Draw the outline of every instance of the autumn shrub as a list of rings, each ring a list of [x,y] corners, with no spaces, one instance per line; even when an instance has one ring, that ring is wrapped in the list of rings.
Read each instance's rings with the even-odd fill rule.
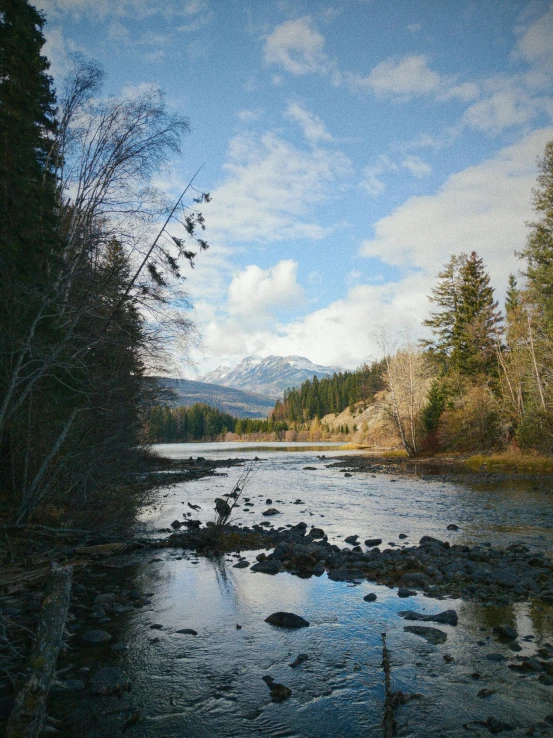
[[[437,434],[440,447],[445,450],[456,451],[487,451],[503,447],[503,435],[502,426],[496,400],[491,392],[486,388],[479,386],[473,386],[451,403],[449,408],[445,410],[441,417]]]

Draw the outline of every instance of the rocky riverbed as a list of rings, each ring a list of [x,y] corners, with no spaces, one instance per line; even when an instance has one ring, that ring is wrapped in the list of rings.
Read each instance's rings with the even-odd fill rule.
[[[335,460],[311,455],[259,460],[259,473],[239,500],[241,517],[216,537],[212,525],[214,498],[232,489],[243,470],[229,468],[228,480],[210,476],[161,489],[158,503],[146,516],[149,526],[136,549],[90,560],[76,570],[66,642],[58,660],[57,683],[49,701],[51,735],[96,738],[122,732],[142,738],[188,735],[209,738],[217,734],[239,738],[349,735],[380,736],[384,704],[381,632],[387,635],[399,735],[426,738],[504,733],[510,736],[553,735],[553,564],[550,558],[549,511],[536,491],[495,486],[479,494],[441,480],[419,481],[375,468],[356,474],[351,456],[349,478],[342,467],[329,467]],[[40,604],[40,589],[3,598],[2,617],[32,629]],[[0,704],[0,729],[11,698],[8,694]],[[282,627],[286,614],[303,627]],[[512,520],[512,529],[506,529],[502,511]]]

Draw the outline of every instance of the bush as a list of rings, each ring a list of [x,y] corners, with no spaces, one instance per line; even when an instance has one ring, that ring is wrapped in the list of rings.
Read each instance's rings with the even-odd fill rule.
[[[486,388],[477,386],[470,388],[454,403],[453,407],[443,412],[438,429],[438,438],[440,446],[445,450],[456,451],[482,451],[491,450],[502,446],[504,442],[501,422],[496,400]]]

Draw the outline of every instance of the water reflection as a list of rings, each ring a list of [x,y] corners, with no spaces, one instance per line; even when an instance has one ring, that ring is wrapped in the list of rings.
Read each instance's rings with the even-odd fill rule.
[[[462,724],[494,715],[515,724],[522,734],[535,721],[553,712],[553,688],[542,685],[534,674],[523,678],[507,667],[518,655],[494,637],[493,626],[507,623],[519,629],[522,656],[533,655],[542,644],[553,639],[553,607],[531,602],[501,608],[457,600],[437,601],[421,596],[400,600],[396,590],[366,582],[356,586],[331,581],[325,576],[303,580],[285,573],[270,576],[232,567],[236,559],[225,554],[206,559],[186,552],[168,550],[158,555],[145,554],[129,556],[127,569],[111,570],[108,579],[95,581],[96,587],[114,583],[152,593],[150,606],[120,616],[105,626],[114,638],[128,644],[129,651],[118,653],[107,651],[77,657],[75,665],[120,665],[133,681],[133,691],[118,698],[90,699],[86,692],[72,695],[65,708],[72,728],[59,737],[99,738],[121,732],[121,709],[140,709],[142,717],[128,734],[137,738],[230,736],[240,738],[288,736],[292,738],[343,736],[380,737],[384,696],[381,663],[381,633],[386,631],[392,656],[392,688],[423,695],[397,711],[403,734],[418,738],[467,735]],[[254,513],[240,512],[246,522],[261,522],[268,497],[280,511],[278,524],[305,522],[322,525],[333,542],[353,533],[403,545],[398,534],[406,533],[413,544],[425,533],[456,542],[492,541],[493,545],[523,540],[541,550],[551,547],[550,514],[541,497],[519,485],[473,489],[457,484],[386,475],[345,477],[338,469],[328,469],[319,454],[305,448],[292,455],[277,448],[260,461],[256,477],[245,494],[255,503]],[[201,504],[203,519],[209,519],[214,497],[233,486],[241,471],[232,467],[227,475],[169,487],[162,492],[160,509],[145,510],[143,522],[151,531],[180,519],[188,501]],[[459,626],[435,626],[447,634],[447,641],[438,647],[403,629],[406,623],[397,612],[408,609],[429,613],[451,608],[459,613]],[[310,627],[288,632],[266,624],[265,617],[278,610],[297,612],[311,622]],[[268,674],[293,690],[291,699],[274,705],[262,677]],[[298,669],[289,667],[300,652],[310,657]],[[197,630],[197,637],[176,633],[183,627]],[[494,691],[485,701],[477,696],[483,687]],[[367,604],[362,596],[375,591],[378,600]],[[445,530],[450,521],[461,525],[458,533]],[[208,456],[205,446],[185,454]],[[150,630],[151,624],[162,624],[162,630]],[[242,444],[236,456],[246,455]],[[251,562],[256,553],[244,552]],[[211,452],[230,455],[227,449]]]

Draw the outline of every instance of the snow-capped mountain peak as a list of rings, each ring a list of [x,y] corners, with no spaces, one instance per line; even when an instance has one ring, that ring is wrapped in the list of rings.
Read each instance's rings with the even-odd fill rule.
[[[320,378],[331,376],[336,372],[344,371],[339,367],[331,367],[315,364],[305,357],[295,355],[286,357],[270,356],[264,358],[257,356],[248,356],[237,366],[232,369],[222,366],[199,378],[200,381],[267,395],[276,398],[281,397],[284,391],[288,388],[301,385],[306,379],[312,379],[314,375]]]

